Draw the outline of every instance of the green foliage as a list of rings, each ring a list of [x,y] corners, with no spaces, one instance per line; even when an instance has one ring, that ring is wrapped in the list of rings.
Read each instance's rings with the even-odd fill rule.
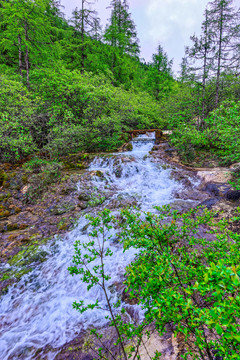
[[[185,126],[178,126],[171,138],[171,143],[181,150],[182,155],[191,160],[194,159],[196,150],[201,150],[210,152],[218,157],[222,164],[228,165],[232,163],[240,161],[240,140],[238,135],[240,130],[240,102],[225,102],[217,109],[211,113],[207,119],[205,119],[203,128],[198,128],[196,123],[185,124]]]
[[[169,207],[156,208],[156,213],[140,213],[122,209],[121,215],[118,219],[112,216],[109,210],[105,210],[96,217],[89,217],[91,228],[89,242],[76,241],[75,246],[74,266],[69,268],[71,274],[80,275],[81,280],[88,284],[88,290],[96,286],[101,287],[106,297],[111,316],[109,317],[110,325],[115,327],[124,346],[137,339],[140,344],[146,326],[153,323],[160,335],[164,334],[166,325],[170,323],[175,336],[179,333],[183,334],[185,339],[185,350],[181,357],[187,359],[187,355],[193,355],[195,359],[213,359],[213,351],[217,351],[219,356],[229,359],[238,359],[240,354],[239,322],[240,314],[240,299],[239,295],[240,283],[240,255],[239,251],[240,235],[227,230],[228,223],[225,219],[217,221],[214,213],[202,209],[192,210],[184,214],[180,214],[176,211],[171,211]],[[107,288],[111,275],[105,272],[105,258],[113,255],[112,250],[108,247],[112,237],[112,228],[120,227],[120,234],[125,250],[134,247],[137,251],[137,255],[134,261],[126,268],[126,286],[131,298],[136,299],[145,311],[145,319],[140,326],[124,323],[120,313],[116,311],[117,307],[111,304]],[[81,313],[100,306],[97,298],[96,303],[84,305],[84,301],[74,302],[74,307]],[[137,350],[133,345],[132,352]],[[236,216],[233,221],[240,220]],[[90,265],[94,261],[94,266]]]
[[[239,326],[240,306],[239,297],[240,277],[239,254],[240,236],[226,230],[227,224],[225,220],[216,222],[213,214],[207,211],[192,210],[182,215],[175,211],[171,212],[168,208],[158,209],[159,214],[145,213],[144,219],[141,214],[135,214],[124,210],[125,228],[123,235],[125,249],[132,247],[139,249],[136,261],[127,268],[127,284],[132,297],[139,299],[145,311],[145,319],[150,323],[154,320],[158,331],[163,334],[166,323],[172,323],[175,335],[179,332],[185,335],[186,351],[184,358],[193,352],[198,354],[197,359],[212,359],[211,349],[217,349],[219,353],[228,359],[238,359],[240,352]]]

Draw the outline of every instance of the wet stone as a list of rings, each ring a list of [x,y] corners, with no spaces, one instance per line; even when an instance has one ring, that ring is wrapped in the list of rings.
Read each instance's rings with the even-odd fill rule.
[[[209,211],[217,202],[218,204],[219,200],[218,198],[210,198],[212,199],[208,199],[199,204],[198,203],[198,207],[206,207]]]
[[[235,190],[237,191],[231,191],[227,192],[226,197],[227,199],[232,201],[236,201],[240,200],[240,191],[239,191]]]

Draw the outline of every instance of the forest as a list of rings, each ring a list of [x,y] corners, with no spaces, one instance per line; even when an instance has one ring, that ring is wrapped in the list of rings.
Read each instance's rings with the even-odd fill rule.
[[[60,175],[65,159],[80,155],[79,171],[83,169],[82,162],[97,154],[115,152],[129,141],[127,131],[147,129],[167,130],[170,147],[177,152],[182,165],[187,168],[236,167],[229,184],[237,197],[238,214],[230,218],[223,218],[217,213],[198,208],[182,212],[166,207],[155,207],[153,212],[122,209],[119,215],[101,207],[98,215],[88,215],[91,230],[89,242],[83,244],[80,240],[75,243],[75,256],[69,269],[70,275],[78,275],[89,290],[99,285],[105,295],[110,314],[108,318],[111,328],[115,329],[114,346],[103,343],[101,331],[91,330],[98,348],[95,352],[96,359],[148,359],[139,355],[144,336],[150,336],[151,325],[162,337],[166,330],[166,324],[170,325],[173,335],[184,338],[185,348],[175,359],[240,360],[240,295],[239,235],[240,147],[240,11],[233,0],[210,0],[204,12],[200,34],[189,34],[191,44],[187,46],[177,74],[173,70],[173,62],[159,41],[149,63],[141,58],[141,49],[136,26],[132,18],[128,0],[109,0],[111,15],[104,29],[92,2],[81,0],[68,19],[64,13],[64,9],[59,0],[2,0],[0,6],[0,198],[4,205],[0,205],[0,221],[9,218],[11,210],[8,206],[12,181],[7,173],[9,168],[20,172],[22,186],[14,185],[14,197],[21,187],[27,188],[23,203],[24,209],[34,206],[39,199],[44,202],[44,191],[63,176],[69,182],[70,175]],[[119,302],[111,305],[111,296],[106,284],[112,277],[104,268],[106,259],[115,255],[108,247],[111,231],[117,227],[125,251],[135,249],[138,255],[131,264],[127,264],[125,276],[126,296],[144,308],[144,321],[135,325],[124,320],[126,312]],[[103,196],[96,187],[89,196],[87,186],[84,195],[78,195],[83,211],[89,206],[101,206],[107,198],[105,185]],[[76,300],[72,306],[81,313],[101,308],[98,301],[92,303]],[[61,230],[68,230],[69,220],[62,217],[56,225]],[[9,223],[0,223],[0,235],[10,230]],[[151,359],[169,359],[156,350]],[[5,271],[0,282],[11,279],[13,273]],[[17,353],[4,359],[28,359]],[[61,210],[48,206],[49,211],[62,216]],[[94,175],[100,180],[104,178],[101,167]],[[28,255],[39,246],[30,244]],[[88,270],[97,258],[101,264]],[[232,231],[232,223],[238,223],[238,230]],[[15,225],[14,231],[25,230],[19,225]],[[91,340],[87,348],[93,351]],[[36,353],[30,359],[40,359]],[[67,191],[61,188],[62,194],[68,195]],[[7,260],[12,267],[10,255]],[[96,240],[99,247],[96,251]]]
[[[66,20],[58,1],[39,0],[37,1],[3,1],[0,8],[1,88],[0,112],[1,116],[1,141],[0,145],[1,161],[14,162],[36,153],[43,152],[50,158],[55,158],[68,152],[108,150],[117,148],[123,142],[122,135],[124,130],[145,128],[176,129],[172,141],[181,152],[186,161],[192,161],[196,156],[202,158],[206,152],[226,163],[239,161],[239,141],[238,134],[239,112],[239,12],[232,6],[231,1],[212,1],[203,17],[201,36],[191,35],[192,46],[186,47],[185,54],[181,64],[181,70],[177,77],[173,75],[172,62],[159,43],[150,63],[143,62],[140,58],[140,46],[135,25],[132,19],[127,2],[111,1],[112,13],[105,30],[102,30],[100,19],[87,1],[83,1],[80,9],[75,9],[70,20]]]

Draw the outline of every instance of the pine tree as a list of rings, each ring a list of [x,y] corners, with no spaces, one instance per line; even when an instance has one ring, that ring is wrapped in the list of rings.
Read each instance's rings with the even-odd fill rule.
[[[137,37],[136,27],[133,21],[129,12],[129,6],[126,0],[112,0],[111,5],[112,11],[110,20],[110,24],[106,28],[104,38],[108,44],[119,49],[121,54],[127,54],[136,57],[140,54],[139,41]]]
[[[131,61],[131,59],[127,59],[124,55],[128,56],[131,58],[137,59],[140,52],[139,43],[137,36],[136,27],[133,21],[129,12],[129,6],[126,0],[112,0],[110,6],[112,10],[111,14],[110,23],[106,27],[104,38],[105,42],[110,45],[109,50],[109,61],[111,68],[112,72],[117,83],[128,82],[132,75],[132,70],[128,69],[127,67]]]
[[[192,47],[186,47],[186,55],[191,63],[188,70],[190,75],[191,80],[201,84],[202,89],[201,94],[201,106],[202,108],[200,116],[202,124],[206,115],[206,84],[207,80],[211,73],[211,70],[213,70],[213,66],[212,49],[214,44],[213,40],[214,36],[209,19],[209,13],[207,9],[205,11],[205,18],[202,24],[202,33],[200,37],[194,35],[190,37],[193,43]]]
[[[150,88],[151,88],[153,93],[157,100],[169,93],[172,81],[172,70],[173,60],[169,60],[166,52],[164,52],[162,45],[158,45],[157,49],[157,53],[152,55],[152,61],[149,65],[150,69],[149,70],[149,80],[148,80]]]
[[[37,0],[33,1],[29,0],[23,0],[15,1],[11,0],[3,3],[0,9],[1,28],[4,30],[0,38],[0,50],[7,53],[12,62],[11,66],[16,63],[16,58],[17,56],[18,67],[18,71],[23,79],[26,74],[26,84],[29,89],[30,87],[30,68],[35,64],[39,62],[39,55],[44,53],[43,48],[45,43],[51,43],[51,36],[50,32],[51,26],[46,14],[46,9],[49,4],[49,0]]]
[[[209,3],[210,10],[209,11],[210,24],[211,30],[214,35],[214,45],[212,49],[214,64],[214,68],[216,76],[215,107],[217,107],[219,100],[220,78],[221,72],[227,69],[233,69],[236,65],[237,61],[239,61],[239,53],[237,52],[240,42],[240,10],[236,11],[232,5],[234,0],[214,0]]]
[[[83,72],[85,68],[86,48],[87,37],[91,37],[96,39],[100,39],[100,33],[101,29],[100,25],[100,21],[95,10],[91,10],[89,5],[93,4],[85,0],[81,0],[81,9],[75,8],[72,14],[73,15],[71,21],[73,25],[76,32],[80,34],[81,44],[80,43],[81,59],[81,72]]]

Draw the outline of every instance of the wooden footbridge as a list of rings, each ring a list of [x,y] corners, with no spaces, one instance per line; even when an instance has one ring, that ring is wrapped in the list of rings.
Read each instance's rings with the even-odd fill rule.
[[[162,138],[163,134],[162,130],[158,129],[145,129],[143,130],[133,130],[127,131],[125,132],[129,134],[131,140],[135,137],[139,135],[145,134],[147,133],[151,133],[155,132],[155,144],[159,144]]]

